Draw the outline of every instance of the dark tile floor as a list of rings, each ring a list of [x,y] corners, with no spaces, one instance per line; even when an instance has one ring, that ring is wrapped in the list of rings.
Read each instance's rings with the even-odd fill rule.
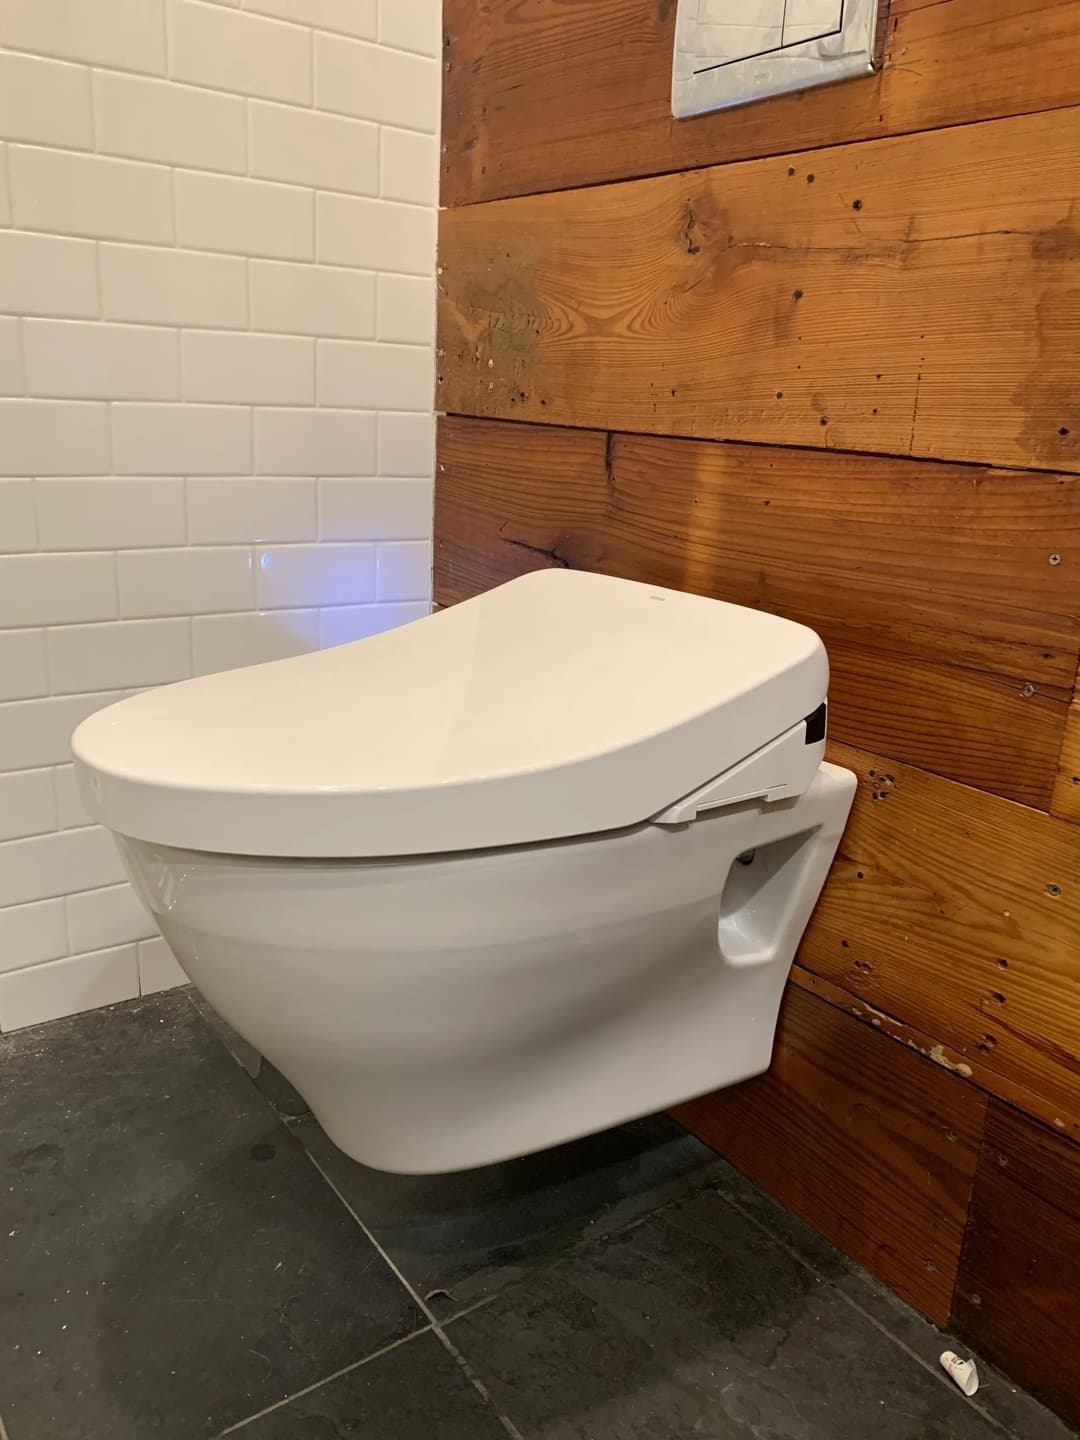
[[[265,1440],[740,1440],[1068,1440],[1069,1430],[984,1365],[985,1386],[968,1402],[935,1367],[944,1338],[671,1122],[656,1118],[505,1165],[443,1178],[392,1177],[354,1164],[333,1147],[283,1078],[257,1065],[191,992],[175,992],[0,1039],[0,1440],[206,1440],[225,1434]]]

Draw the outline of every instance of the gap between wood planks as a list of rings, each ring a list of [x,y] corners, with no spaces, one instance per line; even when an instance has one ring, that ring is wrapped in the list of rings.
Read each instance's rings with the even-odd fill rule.
[[[833,139],[801,146],[797,149],[770,149],[715,162],[712,166],[707,162],[689,166],[679,165],[593,181],[582,181],[553,184],[542,190],[517,190],[456,202],[440,197],[441,208],[457,210],[508,200],[531,198],[542,195],[589,190],[661,178],[670,175],[770,159],[778,159],[797,154],[811,155],[823,150],[860,146],[883,140],[969,128],[970,126],[1076,108],[1078,101],[1074,98],[1056,105],[1005,111],[947,125],[927,126],[912,130],[900,129],[842,140]],[[444,154],[443,178],[449,170],[450,154]]]
[[[578,425],[566,420],[551,421],[531,418],[524,415],[511,417],[475,411],[436,409],[436,420],[463,420],[508,427],[528,426],[537,430],[572,430],[582,434],[605,435],[608,448],[619,437],[651,441],[666,439],[715,446],[745,446],[768,450],[797,451],[817,456],[825,453],[850,458],[909,460],[926,464],[1014,474],[1021,476],[1031,473],[1050,474],[1080,483],[1080,473],[1038,463],[1024,464],[919,454],[904,450],[854,450],[834,445],[808,445],[781,441],[693,435],[673,432],[637,431],[625,427],[609,430],[593,425]]]

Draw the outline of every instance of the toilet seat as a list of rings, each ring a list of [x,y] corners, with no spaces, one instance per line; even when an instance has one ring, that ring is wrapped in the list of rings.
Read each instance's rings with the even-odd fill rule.
[[[81,790],[91,813],[118,834],[195,851],[289,858],[370,858],[439,854],[519,845],[613,831],[649,820],[683,824],[700,810],[760,794],[770,799],[802,793],[817,771],[824,729],[803,723],[821,712],[829,679],[825,651],[814,631],[779,617],[684,593],[581,572],[552,570],[530,574],[407,627],[335,649],[191,680],[131,698],[83,721],[72,739]]]
[[[823,762],[827,660],[816,634],[769,614],[607,577],[556,570],[526,576],[426,620],[340,649],[185,682],[125,701],[86,720],[73,737],[80,785],[90,814],[115,833],[128,876],[184,971],[218,1013],[297,1087],[332,1140],[356,1160],[385,1169],[425,1174],[491,1163],[574,1138],[746,1079],[767,1068],[788,969],[834,857],[857,785],[853,773]]]

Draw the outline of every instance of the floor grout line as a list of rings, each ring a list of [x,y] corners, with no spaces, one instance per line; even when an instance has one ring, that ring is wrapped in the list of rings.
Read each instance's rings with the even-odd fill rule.
[[[503,1291],[494,1291],[452,1313],[438,1322],[444,1328],[489,1305],[501,1297]]]
[[[269,1414],[289,1405],[294,1401],[305,1396],[407,1344],[418,1336],[431,1333],[432,1326],[427,1325],[386,1345],[357,1361],[351,1363],[272,1404],[234,1423],[217,1433],[213,1440],[222,1440]],[[0,1440],[7,1440],[6,1436],[0,1433]]]
[[[433,1329],[439,1329],[439,1322],[430,1307],[377,1240],[338,1186],[315,1157],[309,1151],[305,1150],[307,1158],[343,1206],[426,1318]]]
[[[941,1385],[948,1386],[949,1382],[938,1364],[926,1358],[859,1304],[857,1300],[838,1287],[837,1292],[845,1303],[901,1349]],[[997,1430],[1014,1440],[1014,1432],[974,1397],[964,1395],[961,1391],[964,1402]]]
[[[512,1440],[524,1440],[522,1433],[513,1422],[498,1406],[486,1386],[469,1363],[464,1355],[439,1326],[435,1332],[447,1351],[457,1364],[481,1397],[486,1403]]]
[[[494,1300],[497,1295],[490,1295],[454,1313],[443,1322],[438,1319],[426,1301],[409,1281],[365,1224],[339,1188],[315,1158],[304,1148],[305,1155],[427,1320],[427,1325],[398,1341],[330,1375],[221,1431],[213,1440],[223,1440],[265,1415],[281,1408],[377,1358],[421,1334],[433,1333],[495,1415],[512,1440],[525,1440],[510,1418],[501,1412],[487,1388],[475,1373],[462,1353],[446,1334],[444,1326],[453,1323]],[[267,1095],[261,1095],[269,1109],[288,1132],[292,1133],[288,1117],[282,1116]],[[196,1013],[205,1025],[206,1019],[189,989],[188,999]],[[241,1069],[247,1069],[218,1034],[227,1052]],[[9,1440],[5,1435],[0,1434],[0,1440]]]
[[[521,1433],[509,1418],[500,1410],[487,1388],[473,1370],[464,1355],[446,1334],[444,1328],[427,1303],[403,1273],[367,1226],[336,1184],[310,1152],[304,1151],[312,1164],[417,1306],[429,1321],[430,1328],[495,1415],[512,1440],[525,1440]]]
[[[824,1273],[793,1246],[772,1230],[761,1220],[729,1195],[718,1190],[718,1194],[752,1225],[769,1238],[821,1282],[827,1285],[853,1310],[911,1358],[938,1383],[947,1386],[948,1382],[939,1366],[919,1353]],[[1015,1440],[1014,1432],[973,1397],[962,1396],[965,1403],[1001,1433]],[[936,1333],[943,1334],[937,1326],[933,1326]]]

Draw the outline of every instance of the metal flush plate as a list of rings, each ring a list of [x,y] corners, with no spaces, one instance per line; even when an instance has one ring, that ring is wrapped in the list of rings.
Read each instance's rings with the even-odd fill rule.
[[[796,91],[871,72],[874,68],[880,0],[678,0],[673,71],[672,111],[679,118],[739,105],[777,94]]]

